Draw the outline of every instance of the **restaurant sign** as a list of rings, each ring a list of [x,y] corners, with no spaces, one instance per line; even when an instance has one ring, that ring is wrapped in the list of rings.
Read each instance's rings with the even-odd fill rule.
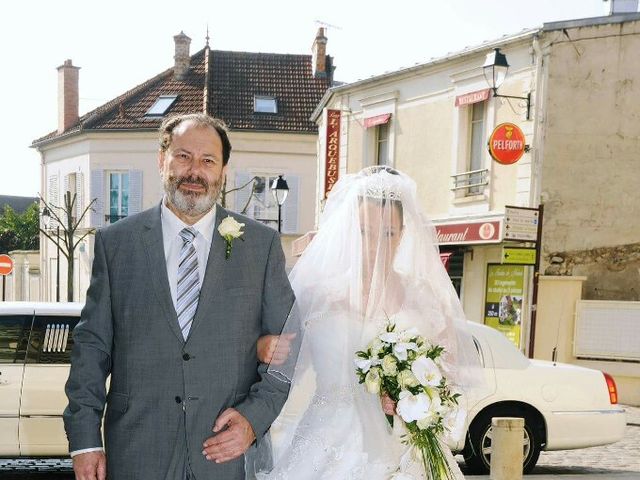
[[[337,110],[327,109],[326,136],[325,172],[325,180],[324,197],[326,197],[337,181],[339,176],[339,160],[341,111]]]
[[[488,243],[500,243],[502,239],[502,222],[498,220],[489,221],[483,220],[481,221],[462,223],[441,224],[435,226],[438,242],[441,245],[487,244]]]

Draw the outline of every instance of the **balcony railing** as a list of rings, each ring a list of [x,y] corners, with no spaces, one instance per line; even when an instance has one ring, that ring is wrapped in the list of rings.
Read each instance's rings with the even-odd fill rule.
[[[464,196],[481,194],[486,186],[488,185],[488,169],[480,169],[457,174],[452,176],[453,182],[453,186],[451,190],[457,193],[458,192],[464,190]]]

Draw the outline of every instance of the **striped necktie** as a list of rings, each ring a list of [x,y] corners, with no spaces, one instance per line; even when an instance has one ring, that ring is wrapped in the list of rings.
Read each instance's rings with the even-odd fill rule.
[[[183,228],[179,234],[183,242],[180,253],[177,280],[177,291],[176,310],[180,329],[185,340],[187,339],[193,318],[197,308],[200,289],[200,283],[196,250],[193,243],[197,233],[193,228]]]

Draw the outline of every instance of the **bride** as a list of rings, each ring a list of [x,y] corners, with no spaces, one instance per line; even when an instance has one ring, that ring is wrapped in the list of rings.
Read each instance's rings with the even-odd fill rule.
[[[269,373],[291,384],[290,396],[282,412],[261,444],[249,451],[245,457],[247,478],[268,479],[310,479],[349,480],[430,479],[416,451],[402,442],[403,424],[397,416],[392,428],[384,413],[395,414],[395,405],[390,398],[371,394],[358,382],[354,362],[355,352],[361,350],[392,321],[399,330],[414,327],[431,342],[445,347],[441,367],[449,383],[461,390],[477,378],[479,362],[471,338],[465,331],[465,318],[459,301],[440,259],[433,226],[423,217],[417,204],[416,185],[409,177],[388,167],[369,167],[357,174],[346,175],[336,184],[328,198],[317,234],[291,272],[290,280],[297,299],[282,335],[258,346],[271,360]],[[442,444],[454,479],[464,479],[462,475],[443,437]]]

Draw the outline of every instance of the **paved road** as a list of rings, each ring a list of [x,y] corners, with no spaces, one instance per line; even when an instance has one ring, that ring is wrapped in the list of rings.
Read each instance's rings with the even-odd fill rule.
[[[575,450],[554,452],[542,452],[539,462],[528,479],[533,480],[548,480],[558,478],[565,480],[640,480],[640,407],[627,407],[627,425],[624,438],[619,442],[606,446]],[[5,480],[27,480],[32,479],[73,480],[69,460],[14,460],[0,459],[0,479]],[[466,475],[467,480],[487,480],[489,476],[480,476]],[[461,469],[466,473],[463,464]]]

